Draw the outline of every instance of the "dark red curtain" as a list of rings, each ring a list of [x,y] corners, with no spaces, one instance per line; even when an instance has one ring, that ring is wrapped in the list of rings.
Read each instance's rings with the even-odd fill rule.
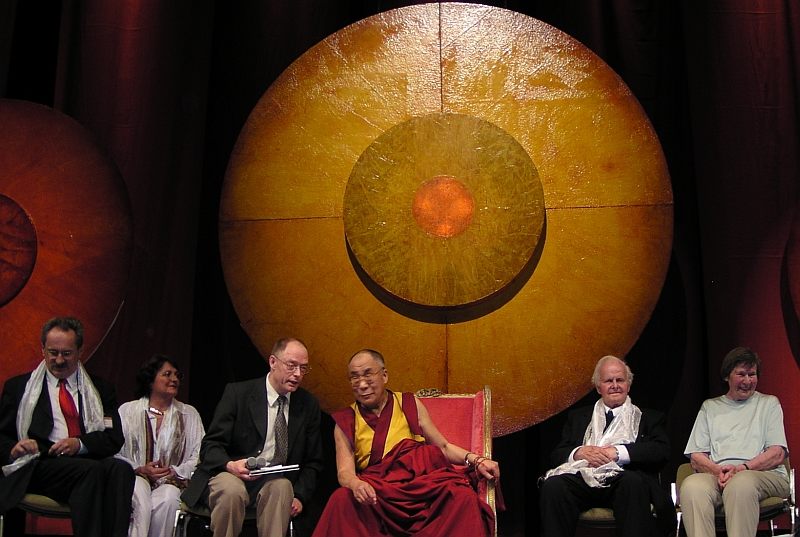
[[[209,420],[225,382],[262,374],[265,368],[241,328],[229,302],[218,258],[216,223],[220,187],[232,145],[256,100],[287,65],[324,37],[361,18],[416,2],[303,0],[171,1],[42,0],[0,1],[0,95],[50,104],[71,115],[96,134],[119,166],[129,190],[134,215],[135,248],[126,303],[103,345],[89,363],[89,369],[117,383],[121,401],[132,398],[134,373],[153,351],[176,356],[190,375],[181,395]],[[785,261],[792,223],[798,208],[800,125],[800,6],[795,0],[521,0],[484,3],[525,13],[551,24],[579,39],[614,68],[639,98],[659,134],[670,167],[675,201],[675,236],[671,269],[652,319],[628,358],[637,376],[631,394],[638,404],[668,411],[674,455],[664,480],[673,476],[701,400],[724,392],[718,376],[719,362],[730,347],[742,344],[755,348],[765,360],[761,391],[777,394],[783,402],[791,450],[800,448],[800,411],[797,313],[788,290],[793,285]],[[536,479],[546,468],[546,457],[560,433],[563,414],[531,428],[496,440],[495,451],[503,465],[505,497],[509,510],[498,518],[502,535],[535,535],[538,530]],[[332,471],[327,473],[316,509],[336,482]]]

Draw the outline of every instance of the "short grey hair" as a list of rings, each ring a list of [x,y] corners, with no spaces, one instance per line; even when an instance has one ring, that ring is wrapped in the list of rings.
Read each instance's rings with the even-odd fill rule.
[[[598,360],[591,378],[592,384],[596,387],[598,387],[600,380],[600,371],[603,365],[607,362],[613,360],[617,361],[623,365],[625,369],[627,380],[629,385],[632,385],[634,376],[630,368],[624,360],[612,355],[607,355]]]

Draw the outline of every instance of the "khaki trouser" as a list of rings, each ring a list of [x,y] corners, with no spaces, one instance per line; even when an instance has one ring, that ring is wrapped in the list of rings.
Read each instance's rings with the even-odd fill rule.
[[[726,532],[729,537],[752,537],[756,535],[759,518],[759,501],[772,496],[788,497],[789,489],[788,482],[778,473],[767,471],[743,471],[734,475],[724,489],[720,493],[716,476],[705,473],[692,474],[683,481],[680,491],[680,505],[688,537],[715,537],[715,510],[720,507],[724,508],[726,523]]]
[[[256,507],[258,533],[259,537],[284,537],[288,528],[293,497],[293,490],[290,480],[280,477],[274,478],[266,477],[263,482],[259,481],[246,483],[237,477],[227,472],[220,472],[209,481],[209,506],[211,510],[211,527],[214,537],[238,537],[242,529],[246,507],[255,503]]]

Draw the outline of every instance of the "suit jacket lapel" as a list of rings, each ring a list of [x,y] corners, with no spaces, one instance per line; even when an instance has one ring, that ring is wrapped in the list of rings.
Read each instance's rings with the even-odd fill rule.
[[[582,445],[585,437],[586,431],[590,424],[593,416],[594,406],[590,406],[581,411],[580,419],[575,421],[574,438],[578,445]]]
[[[46,379],[44,379],[41,393],[34,408],[28,433],[30,437],[47,440],[51,433],[53,428],[54,422],[48,387]]]
[[[257,388],[250,393],[248,407],[251,413],[253,424],[258,434],[262,446],[266,438],[267,422],[267,395],[265,381]]]
[[[296,390],[292,395],[289,407],[288,438],[289,452],[291,452],[293,444],[295,446],[295,439],[299,432],[303,421],[304,407],[302,398]]]

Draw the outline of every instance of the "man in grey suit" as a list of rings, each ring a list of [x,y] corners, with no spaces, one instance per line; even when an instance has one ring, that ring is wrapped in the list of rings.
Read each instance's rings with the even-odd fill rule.
[[[284,537],[291,518],[301,513],[314,491],[318,475],[322,468],[322,449],[320,433],[320,407],[314,396],[299,386],[310,369],[307,348],[299,339],[285,338],[276,342],[268,359],[270,370],[267,376],[227,385],[202,443],[199,464],[182,498],[190,507],[205,499],[211,510],[211,528],[215,537],[237,537],[241,531],[246,506],[256,505],[258,537]],[[251,475],[248,459],[272,466],[279,464],[299,464],[299,471],[261,476]]]

